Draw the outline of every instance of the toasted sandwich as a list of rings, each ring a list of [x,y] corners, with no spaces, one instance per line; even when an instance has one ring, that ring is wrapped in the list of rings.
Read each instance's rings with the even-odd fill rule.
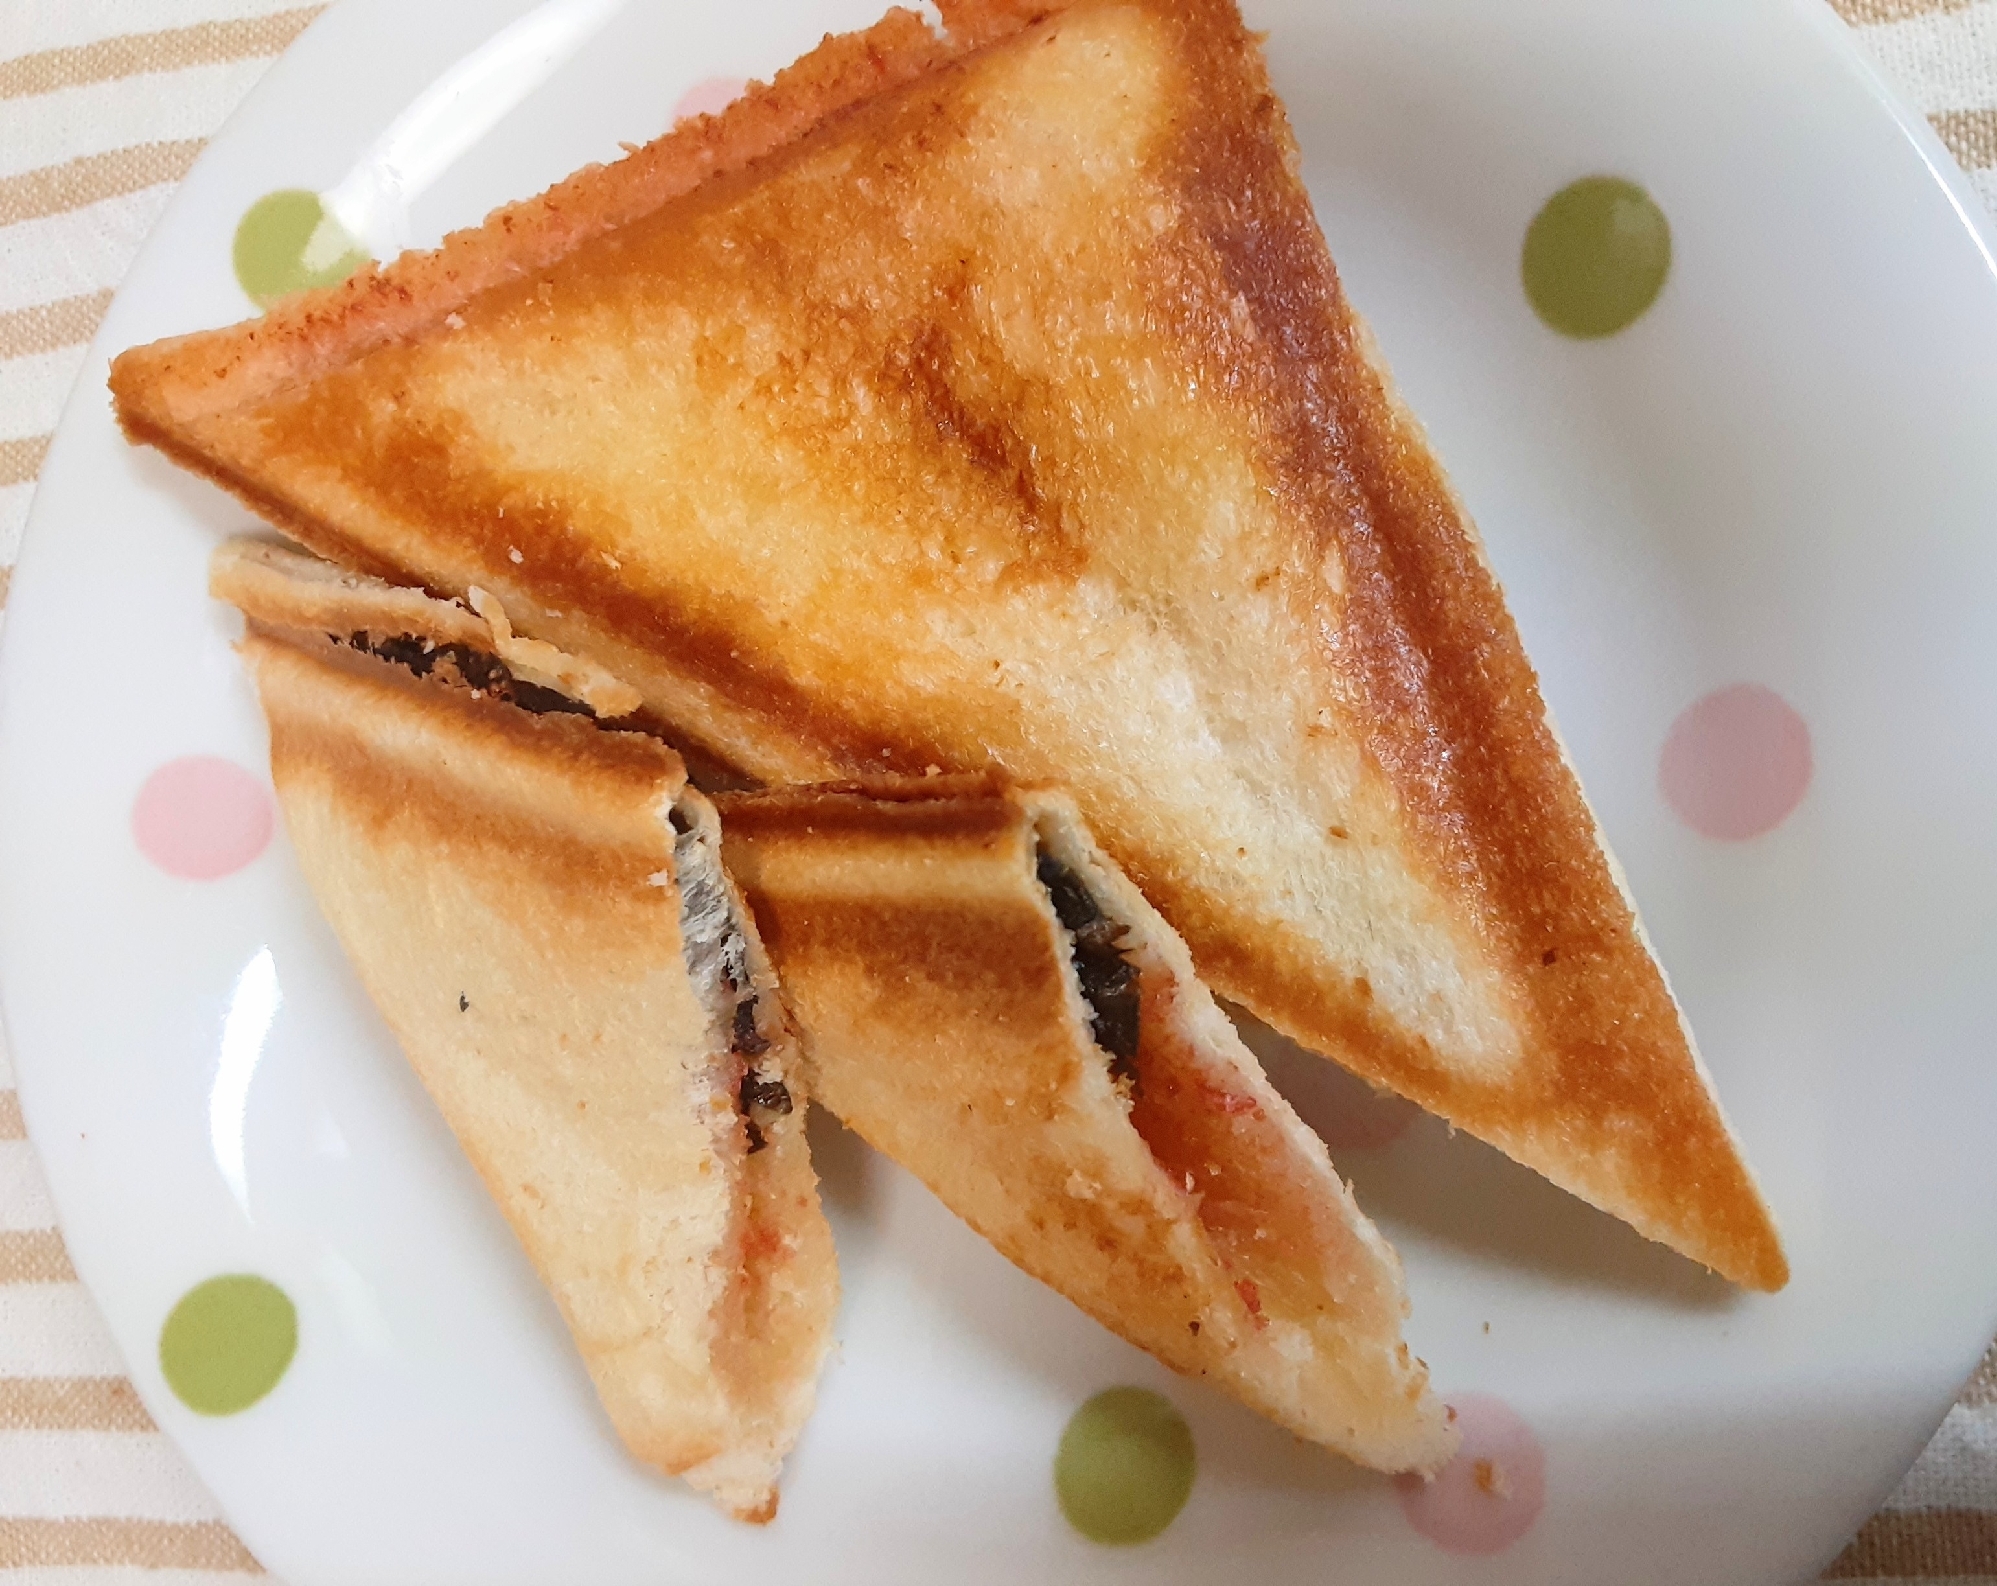
[[[873,1146],[909,1169],[1010,1260],[1176,1371],[1204,1377],[1299,1435],[1381,1470],[1434,1472],[1449,1457],[1457,1436],[1400,1334],[1407,1307],[1398,1260],[1356,1205],[1319,1141],[1273,1087],[1196,975],[1185,945],[1095,844],[1066,796],[957,776],[843,789],[801,788],[721,797],[729,858],[799,1023],[818,1099]]]
[[[765,1521],[775,1512],[778,1469],[810,1411],[838,1297],[835,1261],[802,1126],[808,1094],[794,1035],[763,948],[719,860],[719,824],[671,750],[651,737],[599,727],[588,698],[621,703],[600,672],[543,650],[502,659],[490,623],[468,610],[330,570],[278,548],[236,541],[218,555],[213,586],[248,615],[244,652],[269,721],[272,771],[300,865],[361,979],[561,1310],[615,1429],[638,1459],[693,1483],[739,1519]]]
[[[682,742],[761,782],[985,770],[1069,787],[1104,848],[1184,938],[1208,983],[1285,1034],[1421,1104],[1735,1282],[1771,1290],[1787,1280],[1780,1241],[1566,758],[1476,532],[1344,296],[1299,176],[1299,150],[1232,0],[942,0],[940,32],[906,11],[824,45],[738,102],[419,254],[279,305],[261,321],[127,351],[111,376],[125,431],[218,482],[307,546],[350,567],[458,598],[488,590],[523,637],[608,669]]]

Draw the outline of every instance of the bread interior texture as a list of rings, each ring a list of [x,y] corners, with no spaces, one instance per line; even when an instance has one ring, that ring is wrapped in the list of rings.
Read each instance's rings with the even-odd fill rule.
[[[1121,915],[1112,898],[1128,882],[1111,875],[1058,807],[1041,811],[1036,824],[1036,870],[1069,943],[1077,993],[1087,1008],[1089,1025],[1136,1132],[1165,1176],[1188,1194],[1198,1221],[1259,1328],[1287,1314],[1307,1316],[1322,1305],[1323,1275],[1297,1260],[1297,1251],[1338,1249],[1341,1223],[1322,1204],[1323,1185],[1298,1172],[1300,1161],[1279,1117],[1242,1090],[1240,1068],[1220,1056],[1229,1049],[1202,1038],[1181,999],[1178,977],[1144,931],[1137,909]]]

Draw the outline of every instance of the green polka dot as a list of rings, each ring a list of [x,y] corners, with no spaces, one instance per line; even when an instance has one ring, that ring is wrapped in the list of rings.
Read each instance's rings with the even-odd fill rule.
[[[1524,291],[1540,318],[1554,330],[1576,338],[1604,338],[1629,326],[1650,307],[1663,287],[1671,262],[1670,224],[1661,209],[1640,186],[1618,177],[1588,176],[1560,190],[1542,208],[1527,230],[1522,259]]]
[[[199,1413],[218,1416],[239,1413],[265,1396],[281,1380],[297,1349],[297,1314],[293,1303],[281,1289],[257,1275],[237,1274],[213,1277],[188,1291],[174,1307],[160,1332],[159,1361],[167,1383],[182,1401]]]
[[[1098,1543],[1118,1545],[1141,1543],[1160,1534],[1181,1511],[1192,1489],[1196,1465],[1193,1437],[1185,1420],[1166,1398],[1148,1390],[1126,1387],[1099,1392],[1076,1411],[1064,1431],[1055,1461],[1054,1480],[1062,1512],[1079,1533]]]
[[[303,190],[284,190],[266,195],[251,206],[236,230],[233,247],[233,268],[245,292],[262,308],[285,296],[309,288],[327,287],[343,281],[370,258],[366,251],[325,211],[317,194]]]

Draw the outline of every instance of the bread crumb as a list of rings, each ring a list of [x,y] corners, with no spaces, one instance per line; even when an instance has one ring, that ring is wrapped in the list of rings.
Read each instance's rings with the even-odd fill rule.
[[[510,561],[516,565],[524,564],[524,557],[522,552],[518,548],[510,547],[508,553]]]
[[[1501,1463],[1495,1459],[1486,1457],[1475,1461],[1472,1469],[1473,1481],[1480,1492],[1497,1499],[1508,1499],[1510,1495],[1509,1483]]]

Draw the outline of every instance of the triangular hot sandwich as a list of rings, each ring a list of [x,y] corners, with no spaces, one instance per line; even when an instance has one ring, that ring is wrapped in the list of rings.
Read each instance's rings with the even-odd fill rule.
[[[125,353],[112,378],[126,431],[213,478],[323,555],[453,596],[491,590],[521,634],[609,667],[683,740],[765,782],[987,769],[1068,786],[1106,849],[1185,938],[1209,983],[1280,1030],[1479,1135],[1646,1233],[1751,1287],[1786,1281],[1780,1244],[1562,750],[1477,536],[1344,297],[1298,173],[1298,148],[1232,0],[942,0],[943,36],[906,12],[824,46],[732,107],[383,270],[280,306],[261,322]]]
[[[1177,1371],[1203,1376],[1302,1436],[1380,1469],[1435,1471],[1456,1439],[1400,1333],[1407,1307],[1398,1260],[1356,1206],[1319,1141],[1273,1087],[1197,977],[1184,944],[1095,845],[1066,796],[944,776],[849,790],[806,788],[719,798],[729,857],[801,1025],[817,1098],[870,1143],[909,1169],[1011,1260]]]
[[[609,680],[544,648],[501,660],[491,627],[470,612],[257,543],[233,542],[217,556],[213,586],[249,617],[243,649],[269,719],[272,773],[303,871],[360,977],[561,1309],[615,1429],[636,1456],[699,1487],[739,1518],[762,1521],[775,1512],[777,1470],[809,1414],[838,1296],[834,1258],[803,1131],[806,1091],[793,1033],[760,942],[720,864],[718,822],[670,749],[649,736],[598,729],[581,694],[621,703]]]

